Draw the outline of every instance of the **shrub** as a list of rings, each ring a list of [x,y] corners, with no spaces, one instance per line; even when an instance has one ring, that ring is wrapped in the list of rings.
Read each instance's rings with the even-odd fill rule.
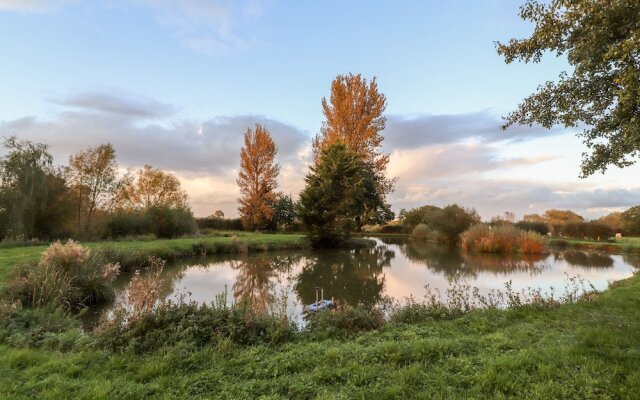
[[[240,231],[244,230],[242,223],[240,218],[231,219],[227,218],[222,218],[209,217],[205,218],[200,218],[196,219],[197,225],[199,229],[229,230],[234,231]]]
[[[143,235],[146,234],[151,233],[151,222],[149,219],[147,214],[140,212],[121,212],[111,215],[105,224],[104,232],[103,236],[109,238],[117,238],[127,236]]]
[[[544,239],[540,234],[530,231],[524,231],[513,226],[505,225],[492,227],[482,224],[478,224],[463,233],[461,244],[462,248],[467,251],[475,251],[495,253],[510,253],[539,254],[544,252],[546,247]]]
[[[519,221],[514,225],[518,228],[525,231],[532,231],[537,233],[541,235],[547,235],[549,232],[549,228],[546,223],[542,222],[526,221]]]
[[[51,245],[42,255],[41,259],[38,263],[24,265],[16,270],[9,284],[8,295],[10,301],[18,300],[24,305],[31,307],[61,307],[68,310],[81,308],[89,305],[102,303],[111,300],[114,296],[114,291],[110,284],[120,272],[119,264],[106,263],[102,257],[92,254],[86,249],[74,241],[70,240],[65,244],[58,242]]]
[[[196,232],[197,226],[192,214],[189,210],[183,209],[173,209],[165,207],[152,207],[145,212],[150,221],[151,232],[160,238],[174,238],[188,234],[192,234]]]
[[[568,223],[564,226],[563,231],[569,237],[581,239],[585,238],[605,240],[615,234],[614,230],[610,226],[596,222],[577,222],[573,223]]]
[[[413,230],[411,234],[412,237],[420,239],[426,239],[430,237],[432,233],[432,231],[426,224],[420,223]]]

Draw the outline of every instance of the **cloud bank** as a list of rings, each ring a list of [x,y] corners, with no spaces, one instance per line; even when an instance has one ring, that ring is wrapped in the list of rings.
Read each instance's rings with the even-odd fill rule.
[[[201,217],[221,208],[227,215],[235,215],[239,193],[235,181],[239,164],[239,154],[245,130],[259,122],[270,130],[279,149],[277,160],[281,165],[280,189],[295,196],[302,189],[310,160],[311,132],[283,122],[259,115],[218,116],[203,120],[180,118],[180,110],[170,104],[130,93],[114,91],[90,91],[48,98],[57,111],[52,117],[45,119],[32,116],[10,121],[0,121],[0,136],[16,135],[20,138],[49,144],[57,163],[65,164],[70,154],[108,141],[114,145],[120,166],[128,168],[138,168],[147,164],[174,172],[179,177],[190,196],[194,212]],[[499,129],[500,119],[487,112],[454,115],[390,116],[386,130],[384,146],[391,156],[388,174],[399,178],[395,192],[389,197],[394,210],[426,204],[444,205],[454,203],[476,208],[485,219],[508,210],[520,215],[552,208],[570,208],[589,216],[595,216],[614,209],[623,209],[636,204],[640,195],[640,188],[601,188],[581,182],[551,182],[532,174],[531,170],[558,160],[552,155],[511,156],[510,147],[513,143],[526,143],[543,135],[559,135],[561,131],[548,131],[537,128],[518,128],[505,134]],[[516,172],[517,178],[499,178],[502,171]]]

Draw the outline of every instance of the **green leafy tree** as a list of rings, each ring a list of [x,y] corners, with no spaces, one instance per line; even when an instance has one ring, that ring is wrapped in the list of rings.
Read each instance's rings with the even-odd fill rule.
[[[338,246],[348,238],[351,232],[364,224],[388,222],[393,218],[393,214],[377,189],[378,185],[375,172],[357,153],[351,151],[340,141],[322,150],[320,157],[305,179],[307,185],[300,195],[298,210],[301,221],[312,243],[317,246]]]
[[[451,204],[443,208],[439,213],[435,214],[433,219],[427,224],[433,229],[443,234],[449,244],[455,244],[459,242],[461,234],[468,229],[472,225],[480,222],[480,217],[474,209],[466,209],[455,204]]]
[[[291,231],[295,226],[295,222],[297,217],[297,213],[295,208],[295,204],[291,196],[280,193],[276,195],[276,199],[272,207],[273,211],[271,226],[272,229],[278,231]]]
[[[558,124],[568,127],[585,127],[580,135],[591,153],[583,153],[581,176],[586,177],[598,171],[603,172],[611,165],[623,167],[633,164],[640,153],[640,2],[636,0],[551,0],[543,4],[533,0],[527,0],[521,8],[520,17],[535,24],[531,37],[520,39],[512,39],[507,43],[497,43],[497,50],[507,63],[518,61],[539,63],[545,52],[566,57],[572,69],[571,73],[562,72],[557,82],[548,82],[538,88],[537,92],[524,99],[517,109],[506,117],[504,128],[514,124],[539,124],[548,129]]]
[[[622,213],[621,217],[626,235],[640,235],[640,206],[634,206]]]
[[[43,237],[50,238],[56,235],[64,224],[70,207],[65,182],[59,175],[52,165],[52,157],[48,152],[48,145],[26,141],[20,141],[15,137],[11,137],[5,140],[4,145],[8,151],[6,155],[0,159],[0,237],[26,238],[37,237]]]

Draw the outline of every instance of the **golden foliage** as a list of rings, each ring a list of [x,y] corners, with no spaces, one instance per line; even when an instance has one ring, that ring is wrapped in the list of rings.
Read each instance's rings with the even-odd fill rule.
[[[244,136],[245,145],[241,150],[241,167],[237,181],[242,195],[239,201],[240,205],[238,209],[244,226],[250,229],[264,229],[270,221],[273,214],[273,205],[276,199],[277,178],[279,173],[279,165],[275,163],[275,156],[277,152],[276,146],[268,130],[259,124],[255,124],[255,130],[248,128]]]
[[[145,165],[144,168],[138,171],[135,178],[129,178],[119,191],[117,201],[118,207],[126,209],[144,209],[152,207],[159,207],[178,208],[185,209],[189,208],[188,196],[181,188],[180,180],[172,174],[161,170],[153,168],[149,165]]]
[[[330,100],[322,99],[323,112],[326,119],[323,123],[320,134],[313,141],[314,158],[316,163],[323,149],[339,141],[343,143],[352,151],[359,155],[368,164],[373,165],[383,187],[384,193],[388,193],[392,190],[393,181],[385,179],[386,168],[389,161],[389,155],[380,153],[383,138],[381,131],[386,127],[386,119],[383,115],[386,105],[386,97],[379,92],[375,77],[369,82],[359,74],[354,75],[350,73],[346,75],[339,75],[332,81]]]
[[[104,144],[99,146],[90,148],[70,156],[67,172],[67,180],[77,199],[77,205],[76,216],[78,231],[83,230],[82,222],[84,218],[84,232],[88,232],[93,216],[98,209],[107,209],[111,207],[113,198],[119,184],[117,173],[117,165],[115,157],[115,151],[111,144]]]

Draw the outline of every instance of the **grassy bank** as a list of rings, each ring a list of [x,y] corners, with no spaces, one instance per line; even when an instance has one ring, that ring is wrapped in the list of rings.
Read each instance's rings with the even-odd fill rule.
[[[557,308],[523,306],[504,311],[496,310],[476,311],[452,320],[433,321],[414,325],[388,324],[379,330],[342,339],[319,340],[303,335],[286,344],[241,346],[225,340],[201,347],[188,343],[167,343],[166,348],[144,355],[99,350],[79,333],[52,334],[39,348],[12,346],[5,339],[0,346],[0,398],[142,398],[146,396],[157,398],[320,399],[385,398],[538,398],[613,399],[634,398],[640,388],[640,284],[640,275],[621,282],[591,301],[565,305]]]
[[[244,233],[236,237],[228,236],[212,236],[189,238],[140,241],[125,241],[93,242],[83,243],[86,247],[99,251],[107,252],[112,261],[120,262],[124,270],[143,266],[150,256],[158,257],[168,261],[195,256],[230,253],[274,250],[295,249],[305,247],[304,235],[282,234],[268,234]],[[47,248],[46,244],[38,246],[20,246],[0,249],[0,285],[5,282],[16,265],[27,262],[37,261],[42,253]]]
[[[617,240],[604,241],[584,240],[556,237],[548,239],[549,246],[556,248],[571,248],[585,250],[592,250],[603,251],[611,253],[640,253],[640,237],[627,237]]]

